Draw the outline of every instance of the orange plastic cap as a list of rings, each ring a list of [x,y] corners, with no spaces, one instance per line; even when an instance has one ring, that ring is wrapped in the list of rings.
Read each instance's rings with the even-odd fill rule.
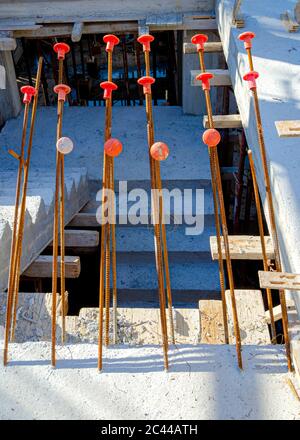
[[[105,142],[104,146],[104,150],[107,155],[113,157],[117,157],[122,151],[122,144],[118,139],[114,138],[111,138]]]
[[[167,159],[167,158],[169,154],[169,149],[167,145],[165,143],[161,142],[156,142],[151,146],[150,151],[150,153],[153,159],[160,161]]]
[[[221,139],[221,137],[219,131],[215,129],[207,129],[203,134],[202,139],[205,144],[209,147],[215,147],[220,143]]]

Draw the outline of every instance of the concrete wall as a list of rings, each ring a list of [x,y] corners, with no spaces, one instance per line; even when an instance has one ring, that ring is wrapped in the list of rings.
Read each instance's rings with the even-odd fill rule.
[[[0,51],[0,70],[5,70],[5,88],[0,88],[0,127],[6,120],[18,115],[21,109],[21,105],[18,88],[17,86],[14,66],[13,64],[12,55],[11,51]]]
[[[237,102],[245,130],[248,144],[253,151],[260,192],[264,205],[264,210],[268,222],[268,216],[262,168],[260,159],[253,105],[251,94],[241,76],[249,70],[247,58],[243,44],[237,38],[242,31],[250,30],[256,32],[256,37],[253,41],[254,68],[259,72],[260,76],[257,82],[264,133],[271,180],[271,185],[284,270],[300,274],[300,157],[299,138],[279,138],[275,125],[276,120],[300,119],[300,91],[299,87],[300,69],[299,61],[300,45],[300,33],[288,33],[280,19],[280,14],[288,8],[292,10],[296,2],[291,0],[286,1],[283,7],[281,0],[266,0],[262,2],[250,0],[242,1],[242,12],[245,17],[245,28],[241,30],[231,27],[232,11],[234,0],[218,0],[216,4],[216,12],[219,30],[230,72]],[[300,293],[295,291],[294,296],[297,303],[298,312],[300,309]]]

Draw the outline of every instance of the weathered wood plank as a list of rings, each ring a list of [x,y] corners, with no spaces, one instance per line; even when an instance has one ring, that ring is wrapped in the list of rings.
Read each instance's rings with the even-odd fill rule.
[[[207,72],[211,73],[215,76],[210,80],[210,85],[213,86],[231,86],[231,80],[229,72],[227,69],[209,69],[211,70],[207,70]],[[191,70],[191,86],[201,86],[201,81],[197,80],[196,77],[202,72],[199,70]]]
[[[85,230],[65,230],[65,246],[68,247],[87,248],[94,247],[98,246],[99,242],[99,232],[97,231]],[[49,245],[52,246],[52,243]]]
[[[276,272],[258,271],[259,280],[261,288],[267,288],[281,290],[281,289],[285,290],[300,290],[300,274],[287,273],[283,272]]]
[[[279,137],[299,137],[300,135],[300,120],[284,120],[282,121],[275,121],[275,124]]]
[[[282,317],[282,312],[281,305],[279,305],[274,307],[273,306],[273,310],[274,320],[276,321],[280,320]],[[294,301],[287,298],[286,300],[286,304],[288,309],[293,309],[295,306]],[[270,313],[268,309],[265,313],[266,320],[268,324],[271,324]]]
[[[235,296],[242,344],[247,345],[270,344],[270,336],[265,317],[265,311],[261,290],[235,290]],[[227,303],[229,326],[229,338],[231,344],[235,342],[233,322],[233,317],[230,293],[227,289],[225,293]]]
[[[16,40],[13,38],[0,36],[0,50],[7,51],[12,51],[16,49],[17,45]]]
[[[200,326],[200,343],[207,344],[224,344],[225,340],[222,310],[222,302],[219,300],[199,300]]]
[[[226,128],[243,128],[241,118],[239,114],[231,114],[229,115],[217,115],[213,116],[213,119],[215,128],[225,129]],[[206,114],[203,118],[203,124],[204,128],[209,128],[208,118]]]
[[[228,236],[230,252],[231,259],[240,260],[263,260],[261,245],[260,236],[238,236],[240,235],[235,236],[231,235],[233,236]],[[265,241],[267,257],[270,259],[274,259],[274,249],[271,237],[265,235]],[[212,258],[214,260],[218,260],[217,236],[210,236],[210,246]],[[222,256],[224,260],[226,257],[223,236],[222,238]]]
[[[206,42],[204,46],[204,51],[207,53],[222,52],[223,50],[222,42]],[[183,53],[186,54],[196,54],[197,52],[197,48],[195,44],[191,43],[184,43],[183,46]]]
[[[24,271],[23,275],[27,277],[44,278],[52,278],[52,265],[53,257],[50,255],[41,255]],[[80,258],[77,256],[65,256],[65,274],[66,278],[78,278],[80,274]],[[58,277],[60,277],[60,256],[58,259]]]

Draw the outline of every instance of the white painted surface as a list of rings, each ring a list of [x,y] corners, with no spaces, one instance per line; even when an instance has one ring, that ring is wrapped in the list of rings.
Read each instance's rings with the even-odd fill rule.
[[[57,347],[57,368],[53,370],[49,364],[50,344],[45,342],[40,343],[12,344],[10,353],[13,360],[5,369],[0,363],[0,419],[156,419],[300,419],[300,404],[291,391],[286,381],[288,377],[284,354],[279,346],[244,347],[243,352],[245,369],[242,373],[237,368],[235,350],[235,346],[215,345],[183,346],[170,349],[170,370],[167,374],[163,370],[162,348],[157,346],[128,347],[104,349],[104,369],[102,373],[97,372],[97,344],[82,344],[61,346]]]
[[[270,174],[272,190],[284,270],[288,272],[300,273],[300,142],[300,138],[280,139],[275,126],[275,120],[292,119],[299,119],[300,113],[300,90],[299,86],[300,74],[300,34],[287,32],[280,19],[280,14],[287,9],[293,9],[296,2],[292,0],[286,0],[284,6],[280,0],[269,0],[259,1],[243,0],[241,11],[245,17],[245,28],[241,30],[231,27],[232,8],[235,0],[218,0],[216,4],[216,11],[220,34],[222,41],[243,124],[245,128],[248,143],[253,152],[259,186],[264,202],[266,215],[267,209],[262,172],[251,93],[241,77],[249,70],[245,47],[237,38],[241,31],[252,31],[256,33],[256,37],[253,41],[254,68],[259,72],[260,76],[257,81],[267,154],[270,166]],[[300,296],[299,292],[295,294],[298,310],[300,310]]]

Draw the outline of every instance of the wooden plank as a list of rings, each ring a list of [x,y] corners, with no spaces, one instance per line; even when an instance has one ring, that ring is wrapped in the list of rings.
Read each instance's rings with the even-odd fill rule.
[[[225,129],[226,128],[242,128],[242,123],[241,118],[239,114],[232,114],[230,115],[217,115],[213,116],[213,119],[215,128]],[[208,118],[206,114],[203,118],[203,124],[204,128],[209,128]]]
[[[65,246],[67,247],[86,248],[97,247],[99,243],[99,233],[98,231],[88,230],[65,230]],[[52,246],[52,243],[49,245]]]
[[[82,35],[84,27],[84,23],[82,22],[76,22],[73,27],[71,36],[71,40],[74,42],[77,42],[81,40]]]
[[[270,336],[267,324],[265,318],[265,311],[261,290],[235,290],[235,296],[242,344],[247,345],[270,344]],[[229,338],[231,344],[235,342],[233,322],[233,318],[230,291],[226,290],[225,294],[227,303],[229,327]]]
[[[228,237],[229,241],[230,255],[231,259],[238,260],[263,260],[261,245],[260,236],[237,235],[237,236],[232,235]],[[274,249],[271,237],[265,235],[265,241],[267,256],[270,259],[274,259]],[[217,239],[216,236],[210,236],[210,247],[213,261],[218,259]],[[224,260],[226,258],[223,237],[222,238],[222,256]]]
[[[281,305],[280,305],[273,307],[274,322],[275,321],[277,321],[281,319],[282,317],[282,312]],[[288,310],[295,308],[295,304],[294,301],[287,298],[286,301],[286,303]],[[268,324],[271,324],[270,313],[268,309],[265,313],[265,317]]]
[[[274,272],[258,271],[259,280],[261,288],[267,288],[281,290],[281,289],[286,290],[300,290],[300,274],[287,273],[283,272]]]
[[[52,263],[53,259],[52,255],[41,255],[24,271],[23,275],[27,277],[44,278],[52,278]],[[65,274],[66,278],[78,278],[80,274],[80,258],[77,256],[65,256]],[[60,256],[58,259],[58,278],[60,275]]]
[[[214,76],[210,81],[211,86],[231,86],[231,80],[229,72],[227,69],[209,69],[211,70],[207,70],[207,72],[212,73]],[[197,80],[196,77],[202,72],[199,70],[191,70],[191,86],[201,86],[201,81]]]
[[[219,300],[199,300],[200,324],[200,344],[224,344],[225,340],[222,310],[222,302]]]
[[[275,121],[275,124],[279,137],[299,137],[300,135],[300,120],[285,120],[283,121]]]
[[[290,11],[285,11],[284,13],[280,15],[280,18],[283,23],[283,24],[288,31],[288,32],[292,33],[293,32],[297,32],[299,28],[299,23],[296,22]]]
[[[76,227],[100,227],[99,223],[98,223],[96,218],[96,214],[95,212],[93,213],[80,213],[76,214],[73,218],[68,224],[67,226]]]
[[[31,23],[26,23],[8,22],[6,23],[2,21],[0,23],[0,31],[13,31],[17,30],[21,31],[23,30],[28,31],[37,30],[41,28],[42,26],[41,24],[37,24],[33,22]]]
[[[222,42],[208,42],[204,44],[204,49],[206,53],[223,52],[223,49]],[[196,54],[197,52],[197,48],[195,44],[191,43],[184,43],[183,46],[183,53],[186,54]]]

